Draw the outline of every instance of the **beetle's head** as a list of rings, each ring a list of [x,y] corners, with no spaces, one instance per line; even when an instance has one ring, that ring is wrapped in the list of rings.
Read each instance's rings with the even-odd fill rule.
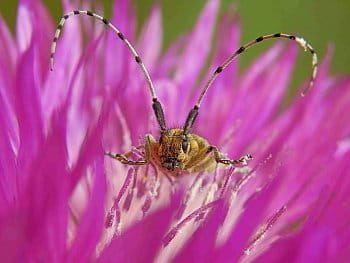
[[[158,153],[162,167],[170,171],[173,171],[178,168],[182,169],[184,165],[184,162],[188,159],[188,155],[190,150],[190,143],[187,135],[185,135],[182,129],[169,129],[161,132],[161,136],[159,142],[159,148]]]

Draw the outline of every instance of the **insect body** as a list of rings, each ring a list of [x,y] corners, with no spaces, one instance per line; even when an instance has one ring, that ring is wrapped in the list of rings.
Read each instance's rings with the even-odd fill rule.
[[[115,154],[107,151],[107,155],[125,164],[134,165],[140,165],[147,164],[151,159],[159,166],[176,174],[182,171],[186,171],[191,173],[214,168],[216,163],[221,163],[227,165],[245,165],[248,160],[253,158],[249,155],[244,156],[237,160],[224,159],[216,147],[212,146],[203,138],[195,134],[191,134],[184,135],[184,129],[168,129],[161,133],[159,142],[156,141],[152,135],[146,135],[145,140],[145,159],[136,161],[128,160],[127,155]]]
[[[217,68],[209,79],[201,92],[197,102],[188,115],[183,128],[175,129],[170,129],[166,127],[163,109],[161,104],[158,99],[150,76],[146,68],[136,50],[119,30],[105,18],[89,11],[84,11],[76,10],[68,13],[62,17],[55,34],[51,48],[51,54],[50,58],[51,70],[53,69],[53,62],[57,41],[65,22],[70,16],[77,15],[85,15],[93,17],[101,21],[106,25],[111,28],[124,43],[134,56],[136,62],[140,67],[146,77],[152,98],[152,107],[160,128],[160,137],[158,141],[151,135],[146,135],[144,144],[136,148],[144,148],[144,158],[139,160],[133,160],[129,158],[133,151],[122,154],[118,154],[106,152],[107,155],[126,165],[145,165],[152,161],[164,170],[175,176],[180,172],[195,172],[211,170],[217,164],[223,164],[229,166],[242,165],[246,165],[248,160],[252,160],[252,156],[248,154],[236,160],[232,160],[225,157],[216,147],[212,145],[205,139],[191,132],[192,127],[198,114],[203,99],[206,93],[218,75],[238,56],[251,47],[262,41],[269,39],[283,38],[295,41],[306,51],[309,51],[312,55],[312,73],[309,85],[302,93],[303,96],[313,85],[317,74],[317,56],[312,47],[303,38],[292,35],[280,33],[262,36],[242,46]]]

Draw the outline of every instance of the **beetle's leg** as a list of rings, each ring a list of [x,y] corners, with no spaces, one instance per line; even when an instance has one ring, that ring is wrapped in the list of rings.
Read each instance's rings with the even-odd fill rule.
[[[145,158],[145,159],[138,160],[136,161],[128,159],[124,154],[118,154],[110,152],[106,152],[105,154],[112,158],[117,160],[123,164],[132,165],[143,165],[148,163],[150,161]]]
[[[210,146],[208,150],[209,151],[213,151],[215,158],[215,159],[217,163],[221,163],[227,165],[247,165],[247,161],[251,160],[254,158],[249,154],[245,155],[236,160],[226,159],[228,158],[222,158],[222,156],[218,149],[214,146]]]
[[[133,150],[129,150],[129,151],[124,153],[123,156],[126,156],[124,157],[128,158],[135,152]],[[138,150],[146,147],[144,146],[146,145],[141,144],[143,145],[141,145],[134,147],[133,148]]]
[[[145,138],[145,145],[140,145],[136,147],[137,149],[145,147],[145,155],[144,159],[142,159],[135,161],[127,158],[132,154],[132,151],[129,151],[123,154],[118,154],[110,152],[105,152],[105,154],[114,159],[115,159],[124,164],[131,165],[144,165],[149,163],[150,157],[150,151],[152,140],[152,139],[151,135],[146,135]]]
[[[195,157],[193,158],[186,164],[185,169],[190,169],[194,172],[203,170],[206,166],[207,167],[210,162],[212,162],[212,158],[208,158],[209,155],[211,151],[209,151],[208,152],[207,147],[205,147],[197,153]]]

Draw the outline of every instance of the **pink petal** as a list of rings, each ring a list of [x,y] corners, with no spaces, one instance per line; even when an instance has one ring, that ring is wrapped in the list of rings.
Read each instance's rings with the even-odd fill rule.
[[[234,228],[225,244],[217,249],[217,253],[213,259],[218,260],[218,262],[236,262],[241,257],[250,237],[259,225],[263,216],[265,212],[265,208],[271,200],[280,183],[281,179],[281,175],[276,178],[267,186],[260,192],[254,195],[246,202],[244,210],[236,223]]]
[[[103,161],[102,155],[100,154],[103,150],[100,148],[98,152],[96,148],[96,159],[94,167],[94,172],[95,176],[94,181],[94,185],[88,205],[83,215],[76,233],[76,237],[67,255],[67,262],[81,262],[88,261],[91,257],[94,252],[102,231],[104,223],[104,213],[105,209],[103,205],[105,200],[106,188],[106,179],[104,174]]]
[[[140,38],[138,42],[138,49],[142,60],[149,72],[152,72],[157,65],[158,58],[162,49],[162,41],[163,37],[162,30],[162,19],[160,11],[160,7],[156,5],[151,11],[148,19],[143,26],[143,29],[140,35]]]
[[[242,121],[240,126],[236,135],[236,141],[234,146],[235,152],[241,153],[244,146],[250,142],[257,132],[273,118],[282,101],[283,96],[288,87],[289,81],[294,68],[296,57],[297,46],[293,44],[275,64],[271,69],[268,75],[255,79],[252,85],[254,87],[246,101],[247,105],[252,105],[241,109],[241,113],[239,113],[238,118]],[[259,109],[257,117],[256,115],[257,109]],[[251,118],[247,118],[246,116],[251,116]]]
[[[233,81],[237,82],[236,78],[238,66],[238,58],[223,72],[218,77],[215,81],[206,95],[206,97],[203,102],[203,113],[200,114],[200,119],[201,123],[213,123],[220,119],[226,119],[232,110],[231,107],[235,107],[236,103],[222,103],[222,98],[230,97],[235,98],[235,87]],[[201,90],[203,88],[209,78],[220,64],[221,64],[237,50],[239,45],[240,31],[239,23],[232,13],[228,13],[222,19],[220,28],[219,30],[216,50],[213,61],[210,68],[200,86]],[[210,131],[206,130],[205,134],[213,144],[218,144],[221,132],[222,126],[220,125],[211,128]],[[209,110],[212,110],[216,112],[215,116],[204,113]],[[197,125],[200,133],[205,132],[200,130],[200,124]]]
[[[16,113],[19,127],[20,145],[18,152],[18,164],[20,169],[24,172],[26,172],[29,164],[27,156],[31,156],[35,154],[41,142],[43,134],[42,112],[39,94],[39,88],[36,82],[35,73],[32,62],[34,58],[34,48],[32,45],[19,59],[16,80],[15,96],[16,102]]]
[[[6,66],[6,70],[8,70],[8,72],[13,74],[13,73],[15,66],[15,62],[17,55],[15,41],[11,35],[11,34],[7,26],[2,17],[0,17],[0,64],[3,64],[3,66]]]
[[[102,138],[102,131],[104,126],[107,119],[106,111],[102,111],[101,115],[98,120],[97,124],[92,124],[84,138],[84,143],[80,146],[79,157],[73,167],[72,170],[70,182],[70,192],[72,192],[81,178],[85,173],[87,166],[94,160],[96,152],[96,148],[101,150],[100,145]],[[103,154],[102,150],[99,154]]]
[[[232,8],[230,8],[222,19],[219,26],[220,26],[218,34],[217,46],[213,49],[217,52],[215,52],[214,57],[211,68],[207,74],[206,80],[216,69],[222,63],[228,58],[239,48],[240,40],[240,24],[236,14]],[[226,69],[214,83],[212,87],[212,91],[208,93],[208,99],[206,100],[217,102],[221,96],[219,94],[223,92],[229,93],[233,92],[230,86],[234,87],[233,82],[236,78],[238,68],[238,64],[239,60],[237,59]],[[209,98],[211,96],[214,98]],[[218,99],[216,101],[215,97]]]
[[[1,241],[1,255],[5,255],[13,260],[21,258],[22,261],[33,260],[40,260],[45,259],[51,262],[59,262],[62,258],[66,246],[67,208],[68,201],[67,188],[68,176],[66,168],[67,156],[65,145],[65,130],[64,113],[60,117],[56,116],[52,123],[52,129],[48,136],[39,146],[38,152],[31,155],[28,165],[28,177],[23,185],[22,190],[16,202],[16,206],[7,211],[5,219],[3,216],[0,226],[2,233],[6,232],[11,234],[2,236]],[[51,158],[45,158],[42,153],[46,154]]]
[[[170,74],[178,63],[179,59],[177,55],[183,47],[187,42],[187,37],[183,36],[182,36],[177,39],[159,59],[158,65],[156,69],[156,72],[151,76],[154,78],[159,78],[157,77],[164,78],[168,78]],[[161,91],[162,90],[157,87],[157,92],[159,97],[161,97],[160,93]]]
[[[215,245],[219,228],[223,223],[225,219],[228,209],[227,205],[224,200],[221,200],[221,203],[214,207],[208,217],[201,225],[184,246],[184,247],[174,259],[172,262],[210,262],[210,258],[214,255],[212,253],[215,247]]]
[[[215,0],[209,0],[203,10],[198,20],[197,24],[192,32],[184,51],[179,61],[178,68],[177,67],[175,78],[178,84],[178,88],[177,89],[180,94],[186,94],[194,85],[204,65],[208,55],[210,48],[209,42],[210,43],[216,20],[217,11],[219,6],[219,1]]]
[[[67,87],[73,74],[82,52],[82,35],[78,32],[81,32],[81,21],[82,17],[75,17],[73,16],[68,19],[64,25],[64,27],[61,32],[61,36],[57,42],[57,45],[54,63],[54,74],[59,81],[54,81],[50,83],[50,87],[54,87],[53,91],[57,92],[58,88]],[[64,12],[66,13],[74,9],[72,5],[64,1]],[[57,24],[59,22],[57,19]],[[49,87],[44,87],[48,89]]]
[[[106,85],[112,88],[117,89],[123,79],[123,76],[127,75],[129,71],[129,64],[137,64],[133,61],[135,61],[130,52],[125,45],[119,38],[112,30],[108,28],[108,32],[107,41],[105,49],[105,75]],[[114,2],[113,9],[113,13],[111,21],[123,34],[133,45],[134,42],[134,30],[135,26],[134,22],[134,18],[130,11],[129,1],[125,0],[118,0]],[[138,73],[142,74],[141,72]]]
[[[100,256],[98,262],[154,262],[156,256],[162,244],[162,239],[166,232],[170,224],[173,215],[179,205],[179,197],[177,194],[169,206],[161,209],[148,216],[140,222],[137,223],[129,229],[124,232],[121,236],[112,241],[108,247],[103,252]]]
[[[16,33],[17,45],[19,49],[20,52],[23,52],[28,49],[32,39],[33,31],[33,25],[31,22],[31,14],[30,9],[28,5],[28,1],[24,0],[21,0],[19,4],[16,25]]]
[[[4,208],[9,205],[13,204],[13,200],[17,198],[18,191],[16,183],[16,179],[17,169],[15,159],[15,153],[10,141],[13,141],[14,132],[14,128],[9,118],[12,114],[10,111],[9,107],[4,101],[0,93],[0,105],[3,105],[0,108],[0,157],[1,155],[0,164],[0,174],[2,175],[0,179],[0,207]]]

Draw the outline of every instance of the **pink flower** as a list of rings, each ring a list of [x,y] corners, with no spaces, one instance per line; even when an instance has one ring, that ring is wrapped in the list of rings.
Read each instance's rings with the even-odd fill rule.
[[[144,134],[150,133],[158,139],[159,127],[152,111],[149,91],[143,74],[132,55],[115,34],[90,17],[82,16],[69,18],[57,43],[54,72],[50,72],[48,67],[50,48],[55,26],[47,11],[40,1],[21,0],[19,4],[16,37],[11,35],[4,21],[0,19],[0,175],[0,262],[280,262],[346,262],[350,259],[348,241],[350,237],[348,192],[350,188],[350,126],[348,109],[350,105],[350,77],[335,77],[328,74],[331,51],[323,59],[313,88],[306,97],[295,96],[286,108],[281,106],[295,65],[298,46],[292,43],[286,46],[280,40],[260,57],[241,75],[237,74],[238,59],[219,75],[204,100],[193,130],[234,159],[250,152],[255,158],[248,167],[237,169],[218,167],[214,173],[201,173],[168,179],[154,164],[137,167],[126,166],[104,155],[104,151],[124,152],[132,149],[136,159],[143,156],[143,151],[132,147],[143,143]],[[135,46],[151,75],[169,127],[182,126],[208,77],[200,78],[204,69],[207,77],[239,47],[240,28],[236,18],[229,12],[220,20],[218,34],[214,35],[219,0],[209,0],[192,32],[182,37],[162,55],[162,20],[159,7],[154,7],[139,37],[135,39],[135,18],[127,0],[119,0],[114,5],[112,22]],[[65,12],[78,9],[67,1],[63,1]],[[214,47],[209,46],[213,37],[217,37]],[[211,67],[207,71],[204,66],[209,59]],[[213,48],[213,57],[208,56]]]

